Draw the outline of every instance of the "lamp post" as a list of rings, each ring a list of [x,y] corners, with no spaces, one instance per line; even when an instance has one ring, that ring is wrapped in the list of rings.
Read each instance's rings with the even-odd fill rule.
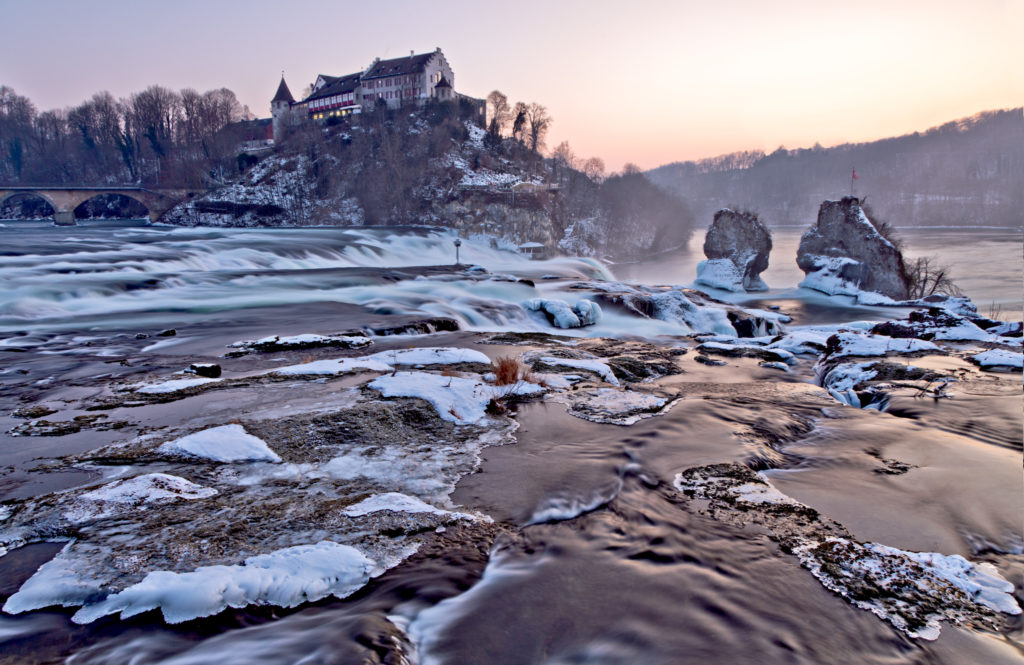
[[[456,250],[456,260],[455,265],[458,266],[460,262],[459,261],[459,249],[462,243],[460,239],[456,238],[453,242]]]

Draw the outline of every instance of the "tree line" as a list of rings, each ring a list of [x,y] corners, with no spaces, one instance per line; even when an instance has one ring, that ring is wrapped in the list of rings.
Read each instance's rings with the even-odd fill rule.
[[[189,87],[178,92],[154,84],[142,91],[117,99],[108,91],[99,92],[76,106],[39,112],[29,98],[18,94],[9,86],[0,86],[0,182],[8,184],[121,184],[138,183],[167,186],[199,186],[217,169],[233,166],[242,129],[235,122],[253,117],[228,88],[199,92]]]
[[[755,209],[768,224],[808,224],[814,221],[820,202],[853,193],[869,200],[877,213],[897,226],[928,225],[975,225],[1020,226],[1024,197],[1024,108],[985,112],[921,132],[871,142],[793,149],[781,147],[770,153],[746,151],[698,161],[675,163],[652,170],[648,175],[656,183],[694,202],[700,220],[709,224],[715,209],[726,207]],[[855,168],[858,179],[851,179]]]

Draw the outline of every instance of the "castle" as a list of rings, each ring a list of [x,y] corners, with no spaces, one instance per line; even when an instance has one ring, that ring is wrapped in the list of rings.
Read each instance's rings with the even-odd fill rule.
[[[381,101],[391,109],[410,104],[422,105],[430,101],[464,101],[473,104],[480,125],[484,125],[486,109],[485,101],[456,93],[454,87],[454,74],[439,46],[434,52],[416,55],[412,52],[407,56],[385,60],[378,58],[364,71],[340,76],[319,75],[312,85],[310,95],[299,102],[294,99],[282,75],[277,91],[271,102],[273,133],[275,140],[279,139],[286,124],[305,120],[326,120],[332,117],[342,117],[370,110]]]

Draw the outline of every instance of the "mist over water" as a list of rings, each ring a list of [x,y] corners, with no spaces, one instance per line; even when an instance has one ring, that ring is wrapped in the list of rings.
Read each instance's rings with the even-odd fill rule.
[[[904,241],[904,253],[908,258],[935,257],[939,265],[948,266],[957,286],[976,303],[981,313],[995,312],[1003,319],[1020,318],[1024,303],[1024,229],[975,229],[943,227],[929,228],[899,228],[898,235]],[[612,269],[617,277],[647,283],[691,284],[696,276],[696,266],[704,257],[702,247],[704,230],[696,232],[688,248],[643,263],[614,265]],[[769,260],[769,267],[761,276],[771,289],[765,296],[775,298],[793,297],[796,286],[805,276],[796,263],[797,250],[805,227],[777,227],[772,229],[773,248]]]

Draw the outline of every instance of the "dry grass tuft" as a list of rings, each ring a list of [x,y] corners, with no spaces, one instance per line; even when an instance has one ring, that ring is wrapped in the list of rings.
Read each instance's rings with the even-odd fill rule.
[[[491,361],[491,365],[496,378],[496,385],[510,385],[526,379],[529,374],[529,370],[517,357],[511,356],[501,356]]]
[[[314,361],[315,357],[312,355],[309,355],[305,356],[300,360],[298,364],[308,364]]]

